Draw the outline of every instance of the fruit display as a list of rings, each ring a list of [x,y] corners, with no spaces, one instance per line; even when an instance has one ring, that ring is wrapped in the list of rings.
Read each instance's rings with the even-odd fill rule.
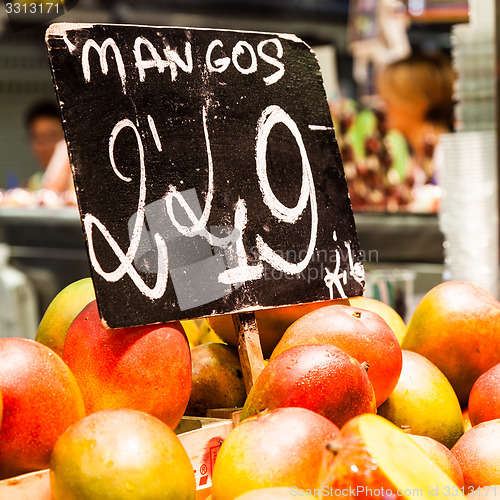
[[[363,309],[341,305],[335,305],[320,308],[296,320],[285,332],[272,354],[271,359],[275,358],[280,353],[293,346],[313,343],[332,344],[344,350],[350,355],[361,363],[365,362],[369,365],[368,376],[373,386],[378,406],[384,402],[394,389],[400,376],[402,365],[402,357],[400,345],[394,333],[387,323],[376,313]]]
[[[450,383],[438,368],[430,361],[417,353],[403,350],[403,367],[397,386],[386,401],[378,409],[378,414],[386,418],[401,428],[408,428],[410,433],[431,437],[450,448],[454,445],[464,432],[464,425],[462,417],[462,411],[456,395]]]
[[[180,321],[188,340],[191,348],[207,343],[225,343],[215,332],[211,327],[208,320],[204,318],[200,318],[200,319]]]
[[[408,433],[409,437],[413,440],[439,465],[442,470],[446,472],[449,476],[459,488],[463,488],[464,484],[463,473],[459,463],[455,457],[448,448],[438,441],[429,437]]]
[[[473,385],[479,376],[500,362],[500,302],[487,290],[468,282],[454,281],[441,283],[428,292],[417,306],[409,322],[402,345],[403,349],[419,353],[434,363],[444,374],[452,385],[462,406],[467,406],[469,395]]]
[[[464,425],[464,431],[465,431],[469,430],[472,426],[469,415],[468,408],[464,408],[462,411],[462,418]]]
[[[258,330],[269,360],[247,394],[236,337],[226,344],[214,318],[232,322],[231,315],[109,330],[101,323],[91,281],[76,282],[59,293],[45,313],[35,341],[18,338],[0,339],[0,499],[21,500],[17,488],[30,488],[32,500],[142,499],[211,500],[306,498],[424,499],[475,496],[500,483],[500,420],[496,412],[499,389],[498,337],[500,302],[479,287],[463,282],[444,282],[426,293],[407,326],[389,306],[362,297],[341,301],[278,309],[272,321],[272,309],[266,310],[267,323],[281,326]],[[207,417],[211,411],[221,412],[219,418]]]
[[[72,283],[59,292],[49,305],[44,314],[39,324],[35,339],[38,342],[47,346],[62,357],[63,349],[68,329],[75,318],[88,303],[95,299],[95,292],[91,278],[87,277]]]
[[[338,304],[349,305],[349,300],[339,299],[332,301],[328,301],[267,309],[256,311],[255,316],[257,322],[261,344],[262,351],[265,358],[270,356],[286,330],[290,325],[303,316],[308,313],[331,304]],[[230,315],[222,315],[209,318],[209,323],[215,332],[224,342],[235,347],[237,346],[237,333],[235,329],[233,321]]]
[[[375,498],[402,498],[411,499],[417,492],[424,497],[446,497],[445,491],[456,497],[462,497],[461,490],[451,479],[405,432],[379,415],[365,414],[353,418],[343,426],[339,436],[327,445],[333,457],[324,466],[322,482],[333,491],[357,491],[357,498],[374,498],[372,491],[379,491]],[[431,494],[434,489],[435,495]]]
[[[467,431],[453,447],[451,451],[459,463],[463,473],[465,490],[470,493],[476,488],[484,486],[500,485],[500,453],[499,449],[500,437],[500,419],[496,419],[478,424]]]
[[[0,431],[0,479],[48,467],[52,448],[60,435],[70,426],[85,416],[85,410],[82,394],[74,376],[64,362],[49,348],[31,339],[13,338],[0,338],[0,389],[2,396],[3,407]]]
[[[191,357],[187,339],[180,323],[174,323],[117,329],[109,329],[104,326],[100,319],[95,299],[87,305],[77,316],[69,328],[63,350],[63,359],[73,373],[82,391],[87,413],[112,408],[129,408],[146,412],[162,420],[173,429],[180,421],[188,403],[191,386]]]
[[[212,500],[231,500],[251,490],[274,486],[312,490],[320,487],[320,475],[321,465],[327,452],[327,445],[339,432],[338,427],[326,418],[310,410],[290,407],[292,408],[280,408],[260,413],[244,420],[231,432],[222,445],[216,461],[212,479]]]
[[[0,206],[4,208],[17,207],[24,207],[28,208],[37,207],[55,208],[68,207],[73,207],[77,205],[77,201],[75,191],[71,190],[60,192],[55,191],[51,189],[32,189],[21,187],[17,187],[10,189],[0,189]]]
[[[240,407],[245,403],[246,392],[242,369],[237,349],[226,344],[209,342],[193,347],[191,351],[192,367],[192,374],[190,398],[186,410],[187,415],[204,417],[209,409]]]
[[[249,392],[240,419],[257,414],[263,410],[287,407],[300,407],[310,409],[327,418],[340,427],[354,416],[364,413],[376,413],[375,393],[367,374],[367,364],[362,364],[341,349],[333,345],[313,344],[296,346],[286,350],[270,361],[261,373]]]
[[[500,363],[481,375],[476,381],[471,390],[468,401],[468,415],[472,424],[475,425],[482,422],[500,418]]]
[[[65,431],[56,442],[51,456],[50,471],[50,481],[53,500],[91,500],[109,498],[125,498],[158,500],[166,498],[175,498],[179,500],[194,500],[196,495],[195,478],[188,455],[177,437],[169,427],[157,419],[145,413],[127,409],[110,409],[94,413],[76,423]]]
[[[390,327],[400,343],[401,344],[406,332],[406,325],[400,314],[392,307],[378,299],[362,296],[349,298],[349,305],[355,307],[368,310],[373,312],[380,316]]]
[[[353,210],[361,212],[407,212],[426,213],[438,211],[441,192],[432,175],[434,169],[433,162],[435,143],[427,142],[424,157],[418,160],[411,150],[406,139],[400,131],[388,128],[383,111],[369,108],[359,109],[352,101],[342,99],[331,102],[332,116],[340,149]],[[423,179],[416,172],[425,174]]]

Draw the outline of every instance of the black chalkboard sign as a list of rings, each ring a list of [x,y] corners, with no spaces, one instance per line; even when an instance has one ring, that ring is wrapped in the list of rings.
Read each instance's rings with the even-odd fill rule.
[[[50,26],[45,37],[55,86],[60,105],[82,222],[100,314],[109,327],[130,326],[361,295],[364,287],[364,273],[345,178],[318,63],[311,49],[294,35],[148,26],[62,23]]]

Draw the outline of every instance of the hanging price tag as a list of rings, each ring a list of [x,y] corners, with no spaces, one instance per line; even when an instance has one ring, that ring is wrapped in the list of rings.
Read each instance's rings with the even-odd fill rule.
[[[364,273],[345,178],[318,63],[312,50],[294,35],[148,26],[65,24],[51,25],[45,35],[55,86],[60,105],[86,243],[101,317],[111,327],[122,327],[363,295]]]

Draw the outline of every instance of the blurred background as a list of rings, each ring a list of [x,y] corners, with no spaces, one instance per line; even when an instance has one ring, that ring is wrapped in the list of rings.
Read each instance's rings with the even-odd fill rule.
[[[469,22],[468,1],[456,1],[410,0],[406,2],[387,0],[143,0],[78,0],[72,8],[53,21],[76,22],[104,22],[216,28],[265,31],[296,34],[314,48],[319,57],[328,94],[334,106],[346,99],[346,105],[361,110],[360,106],[369,105],[367,96],[376,92],[374,80],[376,64],[387,63],[409,54],[409,48],[425,52],[441,51],[450,57],[452,28],[456,22]],[[10,20],[4,12],[0,27],[0,108],[2,112],[0,127],[1,162],[0,167],[0,187],[4,189],[19,186],[26,186],[30,178],[39,168],[30,149],[25,123],[25,114],[31,106],[44,98],[53,99],[54,93],[44,45],[44,31],[49,23],[30,27],[26,24],[26,17],[17,21]],[[342,118],[350,109],[341,109],[338,118]]]
[[[8,15],[9,3],[0,12],[0,240],[5,247],[5,264],[22,273],[34,291],[36,318],[61,287],[89,273],[71,182],[60,178],[65,151],[55,147],[60,138],[57,128],[43,129],[34,119],[40,111],[36,106],[55,99],[44,41],[44,31],[51,22],[94,22],[233,29],[297,34],[315,50],[321,67],[341,153],[368,275],[367,294],[387,300],[408,318],[419,295],[443,279],[464,279],[478,282],[498,295],[498,140],[497,133],[498,99],[497,49],[499,14],[494,0],[83,0],[57,3],[60,15],[54,19]]]

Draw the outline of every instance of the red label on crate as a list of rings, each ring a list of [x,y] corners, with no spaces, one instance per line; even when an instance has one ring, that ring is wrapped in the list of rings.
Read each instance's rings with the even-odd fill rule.
[[[195,472],[196,483],[198,487],[210,485],[216,458],[223,442],[223,437],[212,437],[207,445],[199,466],[194,472]]]
[[[210,474],[212,474],[216,459],[221,446],[220,444],[217,446],[211,447],[210,450],[210,466],[211,466],[210,470]]]

